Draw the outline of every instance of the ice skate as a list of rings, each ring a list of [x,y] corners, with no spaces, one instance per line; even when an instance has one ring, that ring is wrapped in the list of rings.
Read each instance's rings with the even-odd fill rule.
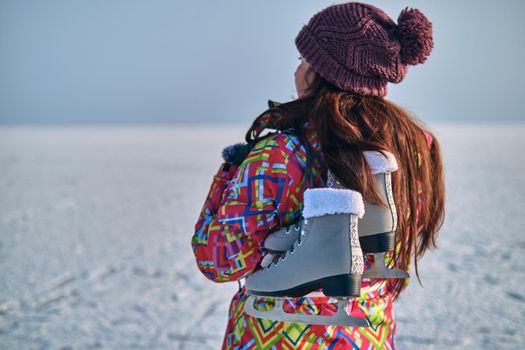
[[[376,185],[382,200],[387,204],[388,208],[372,204],[364,201],[366,215],[359,221],[358,227],[361,246],[363,253],[372,253],[374,257],[374,266],[370,269],[365,270],[363,274],[363,278],[409,278],[409,274],[404,270],[399,269],[387,268],[385,262],[385,253],[395,249],[395,234],[397,226],[397,213],[394,201],[391,179],[391,173],[397,170],[398,166],[395,157],[389,152],[385,152],[386,156],[377,151],[363,151],[364,155],[370,168],[372,173],[375,177]],[[331,172],[329,172],[328,185],[335,188],[345,188],[335,178]]]
[[[368,326],[368,321],[364,318],[352,317],[347,314],[348,299],[359,296],[363,269],[363,258],[359,244],[358,227],[358,219],[364,215],[364,205],[360,193],[347,189],[325,188],[307,189],[304,194],[304,207],[302,220],[293,228],[289,228],[288,233],[299,227],[297,238],[288,250],[274,261],[261,270],[254,273],[247,278],[246,283],[247,291],[250,295],[245,305],[246,312],[255,317],[287,322],[357,326]],[[322,287],[324,295],[338,298],[338,310],[333,316],[295,314],[287,313],[283,308],[283,298],[303,296]],[[259,311],[254,306],[255,296],[276,297],[275,306],[271,311]]]
[[[365,215],[359,221],[358,226],[361,248],[364,253],[371,253],[374,257],[374,267],[364,271],[363,278],[409,278],[409,274],[405,270],[386,268],[385,263],[385,252],[395,250],[395,233],[397,225],[397,214],[394,202],[391,183],[391,172],[397,171],[397,164],[394,156],[390,152],[385,152],[387,157],[376,151],[365,151],[364,155],[372,172],[375,176],[377,186],[382,199],[390,208],[374,205],[365,201]],[[263,267],[276,255],[281,254],[291,246],[298,236],[297,229],[297,224],[281,229],[271,234],[266,238],[264,246],[270,256],[263,260]],[[328,171],[327,187],[343,189],[344,187],[340,182],[336,180],[332,172]]]
[[[275,258],[283,254],[293,246],[293,244],[298,238],[304,222],[302,216],[298,222],[288,226],[280,228],[280,229],[269,234],[264,243],[264,247],[266,253],[261,262],[261,267],[266,267],[275,260]]]

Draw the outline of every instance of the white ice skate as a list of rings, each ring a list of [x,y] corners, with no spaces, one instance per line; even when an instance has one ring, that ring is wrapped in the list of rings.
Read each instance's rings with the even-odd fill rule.
[[[375,176],[376,184],[382,199],[388,207],[376,206],[364,200],[364,205],[366,214],[359,220],[358,227],[361,248],[364,253],[372,253],[374,257],[374,266],[364,271],[363,278],[409,278],[409,274],[405,270],[386,268],[385,263],[385,252],[395,250],[395,234],[397,226],[397,214],[393,196],[391,180],[391,172],[396,171],[398,167],[395,157],[389,152],[385,152],[386,156],[376,151],[365,151],[364,155],[372,172]],[[263,267],[268,265],[274,258],[290,248],[297,238],[302,223],[301,221],[294,225],[282,228],[270,234],[266,239],[264,245],[267,252],[261,264]],[[343,189],[344,185],[337,181],[331,171],[328,171],[327,187]]]
[[[363,269],[363,256],[359,245],[358,220],[365,213],[361,193],[347,189],[323,188],[307,189],[304,194],[303,218],[298,226],[301,230],[289,250],[263,269],[252,274],[246,280],[247,291],[250,295],[245,305],[246,312],[255,317],[289,322],[313,324],[325,324],[355,326],[369,326],[368,321],[364,318],[353,317],[347,314],[348,299],[359,296]],[[294,314],[285,312],[283,308],[283,298],[303,296],[322,287],[324,295],[338,298],[338,310],[333,316]],[[256,295],[276,297],[275,307],[269,311],[258,311],[254,305]]]

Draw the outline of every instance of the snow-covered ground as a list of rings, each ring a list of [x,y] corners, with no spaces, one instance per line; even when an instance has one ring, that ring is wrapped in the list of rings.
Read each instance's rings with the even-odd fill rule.
[[[220,151],[227,144],[242,141],[246,128],[236,127],[107,127],[3,128],[0,133],[0,349],[216,349],[220,347],[226,322],[229,300],[237,284],[215,284],[206,280],[196,268],[190,244],[193,227],[214,174],[221,162]],[[523,324],[525,320],[525,264],[522,255],[525,251],[525,125],[442,125],[433,126],[445,153],[447,184],[447,219],[439,239],[439,249],[426,255],[421,263],[422,289],[414,279],[406,294],[396,303],[399,349],[521,348],[525,343]]]

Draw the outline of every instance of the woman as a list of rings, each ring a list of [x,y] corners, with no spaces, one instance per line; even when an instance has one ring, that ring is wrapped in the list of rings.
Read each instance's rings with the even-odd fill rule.
[[[390,266],[408,271],[410,262],[414,260],[417,275],[417,260],[430,248],[435,247],[437,232],[444,220],[444,184],[439,143],[423,124],[413,118],[402,108],[385,99],[388,82],[398,83],[406,76],[408,66],[425,62],[433,47],[432,25],[422,13],[415,9],[404,9],[399,16],[397,24],[378,8],[364,3],[345,3],[330,6],[314,15],[296,37],[295,42],[301,56],[295,77],[298,99],[282,104],[270,103],[270,108],[257,117],[246,135],[247,144],[226,148],[223,153],[225,160],[216,174],[195,227],[192,245],[199,269],[209,279],[216,282],[239,281],[257,270],[264,253],[262,246],[267,235],[284,226],[289,226],[301,218],[303,194],[307,188],[325,187],[329,168],[344,186],[360,192],[365,200],[378,204],[379,198],[374,189],[374,181],[363,157],[364,150],[386,150],[394,154],[400,167],[392,176],[395,204],[400,214],[396,234],[397,249],[386,258]],[[406,287],[408,280],[398,279],[363,280],[361,296],[353,301],[350,313],[367,317],[371,327],[329,326],[279,322],[251,317],[243,312],[247,296],[242,286],[232,299],[223,349],[300,349],[395,348],[396,325],[391,304]],[[334,300],[317,292],[304,297],[291,299],[284,305],[288,312],[315,314],[334,314]],[[271,307],[271,298],[260,298],[258,308]],[[365,254],[365,268],[372,268],[373,258]],[[277,130],[262,135],[265,129]]]

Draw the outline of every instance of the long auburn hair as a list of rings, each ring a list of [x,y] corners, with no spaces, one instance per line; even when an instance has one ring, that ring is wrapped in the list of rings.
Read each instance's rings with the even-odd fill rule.
[[[444,207],[445,195],[442,159],[439,142],[423,123],[401,107],[382,97],[358,95],[338,88],[316,73],[315,79],[309,87],[306,96],[270,108],[257,117],[245,136],[248,144],[253,144],[262,137],[257,127],[259,118],[269,112],[277,112],[278,117],[273,122],[276,128],[280,130],[293,129],[304,141],[304,124],[308,121],[313,122],[326,165],[345,187],[360,192],[365,200],[376,205],[388,206],[381,200],[375,184],[375,180],[361,151],[370,150],[378,151],[385,150],[391,152],[398,161],[399,169],[392,173],[392,183],[395,203],[398,214],[398,223],[396,233],[397,248],[393,257],[394,267],[408,270],[413,256],[416,275],[420,283],[418,259],[422,257],[428,248],[436,248],[436,238],[443,223],[445,214]],[[395,300],[407,285],[403,279],[389,279],[389,288]],[[434,140],[429,149],[424,131],[428,132]],[[307,152],[311,152],[311,148],[306,141]],[[418,195],[422,202],[418,211]]]

